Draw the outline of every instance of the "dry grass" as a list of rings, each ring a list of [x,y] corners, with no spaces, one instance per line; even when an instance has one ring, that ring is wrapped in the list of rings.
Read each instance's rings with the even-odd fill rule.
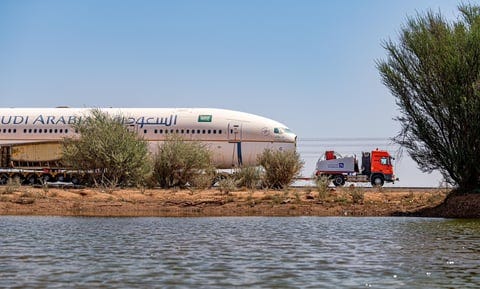
[[[279,216],[304,215],[330,216],[343,215],[346,210],[349,214],[374,216],[383,215],[390,215],[397,211],[406,212],[423,207],[435,206],[442,202],[446,194],[438,191],[422,192],[389,192],[387,188],[383,193],[373,189],[365,191],[359,188],[330,189],[326,197],[321,202],[313,196],[311,190],[290,188],[282,191],[268,190],[243,191],[233,190],[226,193],[219,188],[192,192],[187,190],[171,189],[167,190],[153,189],[140,190],[136,189],[121,189],[110,191],[98,189],[73,189],[67,190],[51,188],[46,192],[41,188],[22,188],[10,194],[2,194],[0,200],[0,215],[11,214],[44,215],[127,216],[224,216],[271,215]]]

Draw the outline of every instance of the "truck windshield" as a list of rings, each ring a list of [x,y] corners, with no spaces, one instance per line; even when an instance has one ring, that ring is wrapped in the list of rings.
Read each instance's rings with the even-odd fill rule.
[[[380,160],[381,164],[384,165],[391,165],[391,158],[389,157],[382,157]]]

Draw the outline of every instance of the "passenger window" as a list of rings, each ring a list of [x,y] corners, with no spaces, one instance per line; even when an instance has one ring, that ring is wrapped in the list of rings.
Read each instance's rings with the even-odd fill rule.
[[[49,129],[49,133],[52,133],[54,131],[51,129]]]
[[[154,129],[154,133],[157,134],[158,132],[158,130],[156,129]]]
[[[32,132],[37,133],[37,129],[33,129],[35,130]]]
[[[382,156],[381,160],[380,160],[382,165],[387,165],[387,158],[383,157]]]
[[[222,134],[222,130],[219,130],[219,134]]]
[[[14,128],[13,133],[16,133],[17,130],[15,129]]]
[[[205,134],[206,132],[206,130],[202,130],[202,134]]]
[[[192,134],[195,134],[195,130],[192,130]]]
[[[189,134],[190,132],[189,128],[188,130],[187,128],[186,133]]]
[[[211,134],[211,130],[208,130],[208,134]]]
[[[27,129],[24,129],[23,132],[26,133],[27,133]]]
[[[68,129],[65,129],[65,133],[68,133]],[[46,131],[45,130],[45,132],[46,132]]]
[[[8,133],[11,133],[11,129],[8,129]]]
[[[181,134],[184,134],[185,133],[184,129],[181,129]]]
[[[160,129],[159,132],[161,135],[163,133],[163,129]]]
[[[174,133],[174,130],[172,129],[171,128],[170,133]]]
[[[54,133],[58,133],[58,130],[56,129],[54,129]]]
[[[147,132],[146,128],[144,131],[144,134],[148,133]]]
[[[59,132],[62,133],[63,133],[63,129],[60,129]]]
[[[32,133],[32,129],[29,129],[29,133]]]
[[[218,132],[215,130],[213,130],[213,134],[216,134]]]

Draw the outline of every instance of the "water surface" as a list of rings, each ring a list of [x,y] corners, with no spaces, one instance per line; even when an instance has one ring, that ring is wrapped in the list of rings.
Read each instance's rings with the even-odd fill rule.
[[[308,217],[286,218],[260,217],[210,218],[79,218],[57,217],[0,217],[0,287],[23,288],[27,287],[116,288],[348,288],[480,288],[480,220],[456,220],[413,218],[370,218]]]

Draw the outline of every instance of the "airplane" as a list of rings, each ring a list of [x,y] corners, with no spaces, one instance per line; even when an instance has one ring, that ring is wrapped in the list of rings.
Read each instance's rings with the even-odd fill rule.
[[[295,151],[297,136],[285,125],[279,122],[253,114],[225,109],[205,108],[99,108],[99,110],[120,119],[128,129],[137,133],[148,142],[150,152],[155,153],[169,135],[175,134],[180,136],[186,141],[199,141],[207,146],[212,152],[214,165],[219,169],[225,169],[243,165],[246,166],[257,165],[257,158],[266,149],[285,151]],[[80,108],[59,107],[55,108],[0,108],[0,151],[2,156],[8,153],[12,146],[24,144],[60,143],[64,138],[78,135],[72,126],[90,114],[92,108]],[[0,168],[8,167],[11,162],[0,161]]]

